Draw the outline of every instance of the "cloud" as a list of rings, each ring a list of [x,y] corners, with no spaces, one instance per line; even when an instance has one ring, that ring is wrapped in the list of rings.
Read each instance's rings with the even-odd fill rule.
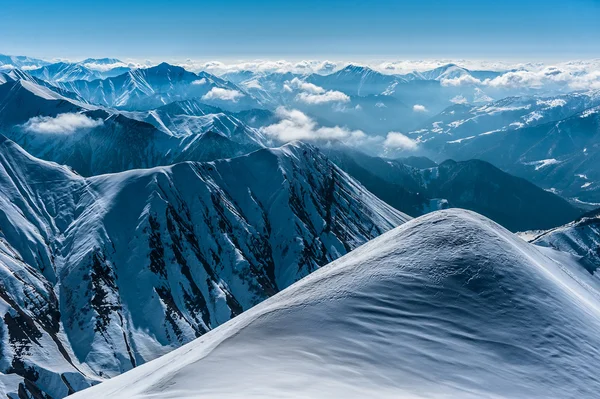
[[[421,113],[426,112],[428,111],[425,106],[419,104],[415,104],[413,107],[413,111],[415,112],[419,112]]]
[[[297,94],[296,100],[309,104],[319,104],[331,102],[340,102],[345,103],[350,102],[350,97],[343,93],[338,91],[328,91],[321,94],[313,94],[305,92]]]
[[[326,90],[314,84],[303,81],[296,77],[290,81],[288,87],[293,88],[294,88],[307,92],[311,94],[320,94],[325,93]]]
[[[281,107],[276,110],[276,114],[281,120],[277,123],[260,129],[266,135],[280,142],[287,142],[296,140],[313,141],[325,141],[338,140],[346,143],[350,145],[358,145],[373,141],[373,139],[360,130],[351,130],[340,126],[328,127],[319,126],[314,120],[299,110],[289,110]]]
[[[441,86],[452,86],[450,87],[469,85],[477,85],[482,84],[482,81],[468,74],[464,74],[460,76],[455,78],[445,78],[440,81]]]
[[[202,97],[202,100],[219,100],[237,102],[238,99],[244,96],[244,94],[236,90],[225,89],[216,87],[214,87]]]
[[[296,89],[302,91],[296,96],[296,100],[308,104],[320,104],[332,102],[341,103],[346,103],[350,102],[350,97],[339,91],[330,90],[328,91],[323,88],[295,77],[290,81],[284,83],[283,90],[287,92],[292,92]]]
[[[480,86],[503,90],[528,89],[588,90],[600,89],[600,65],[593,62],[587,63],[572,62],[556,66],[528,65],[530,69],[522,68],[506,72],[492,79],[488,79],[480,80],[470,75],[464,75],[450,79],[443,79],[440,83],[444,86]]]
[[[28,120],[23,126],[25,130],[37,133],[62,134],[71,134],[79,130],[90,129],[100,126],[104,123],[102,119],[97,119],[95,120],[83,114],[73,113],[64,113],[56,116],[57,117],[40,116],[34,117]]]
[[[200,78],[202,79],[195,80],[190,83],[193,85],[203,85],[207,83],[207,82],[206,78]]]
[[[413,150],[417,148],[417,142],[413,140],[401,133],[397,132],[389,132],[386,137],[386,138],[383,144],[385,148],[392,149]]]
[[[469,101],[462,95],[458,95],[454,97],[449,101],[455,104],[465,104]]]
[[[121,62],[117,62],[109,64],[90,62],[91,63],[86,63],[82,65],[86,67],[86,68],[97,71],[102,72],[106,72],[116,68],[124,68],[128,67],[132,68],[136,66],[134,65],[129,65],[125,63]]]
[[[252,89],[263,90],[263,88],[258,80],[254,79],[248,81],[246,81],[241,84],[247,89]]]

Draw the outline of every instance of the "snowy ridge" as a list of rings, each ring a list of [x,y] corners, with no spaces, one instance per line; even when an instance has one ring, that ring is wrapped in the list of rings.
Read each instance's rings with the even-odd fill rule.
[[[243,157],[207,163],[182,163],[171,166],[84,178],[71,172],[69,168],[33,158],[10,140],[2,138],[0,149],[0,267],[3,278],[0,306],[5,323],[2,345],[6,350],[1,372],[12,377],[0,377],[11,399],[21,390],[31,396],[41,392],[57,399],[99,381],[119,374],[195,339],[319,268],[410,218],[386,205],[328,161],[316,148],[298,142],[276,149],[258,151]]]
[[[90,105],[65,96],[60,89],[41,85],[34,81],[19,79],[0,85],[0,127],[5,135],[22,146],[35,156],[70,166],[82,175],[90,175],[121,171],[133,168],[151,167],[185,161],[204,161],[241,155],[262,147],[266,141],[258,129],[252,128],[230,114],[219,109],[192,101],[171,104],[150,112],[119,112]],[[71,131],[58,127],[50,131],[38,129],[27,123],[54,123],[65,115],[71,118],[75,117],[88,123]],[[215,113],[199,115],[204,110]]]
[[[260,103],[236,85],[204,72],[197,74],[188,71],[181,67],[163,63],[153,67],[134,69],[118,76],[89,81],[81,80],[56,83],[63,89],[76,93],[91,103],[108,107],[131,111],[138,110],[149,110],[176,101],[181,101],[191,99],[203,99],[203,101],[235,111],[260,107]],[[214,98],[206,95],[215,88],[230,93],[237,93],[233,100]]]
[[[587,214],[580,218],[570,223],[560,227],[546,231],[537,231],[522,233],[523,238],[537,245],[553,248],[582,258],[583,261],[590,272],[593,273],[600,267],[600,212],[597,210]],[[598,278],[597,272],[594,277]]]
[[[560,253],[530,245],[484,217],[464,210],[445,210],[421,217],[385,234],[321,269],[275,296],[201,338],[163,357],[74,396],[78,398],[226,398],[249,397],[272,398],[340,397],[417,398],[544,398],[551,397],[570,398],[593,397],[600,387],[597,371],[599,366],[600,286],[573,259]]]

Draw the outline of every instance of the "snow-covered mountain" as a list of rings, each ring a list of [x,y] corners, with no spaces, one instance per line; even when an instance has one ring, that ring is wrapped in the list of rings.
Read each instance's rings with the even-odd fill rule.
[[[108,107],[126,110],[150,110],[172,102],[193,99],[199,99],[208,104],[235,111],[260,107],[260,103],[253,97],[234,84],[204,72],[197,74],[188,71],[181,67],[162,63],[154,67],[134,69],[119,76],[89,81],[80,80],[69,82],[58,82],[61,88],[77,93],[91,103]]]
[[[81,80],[88,81],[113,77],[126,73],[132,69],[129,65],[117,59],[111,58],[103,58],[99,59],[89,58],[79,62],[71,62],[65,61],[49,64],[45,64],[38,68],[33,69],[29,68],[31,75],[52,83],[68,82]]]
[[[79,80],[91,81],[92,80],[99,79],[103,76],[96,71],[90,69],[82,64],[78,63],[59,62],[28,71],[33,76],[42,79],[46,81],[55,83]]]
[[[32,69],[38,68],[49,64],[49,62],[34,58],[25,56],[12,56],[8,55],[0,54],[0,69],[11,69],[15,68]]]
[[[1,335],[3,351],[0,380],[4,397],[61,397],[101,380],[112,377],[163,354],[202,335],[360,245],[410,219],[379,200],[333,164],[312,146],[296,143],[277,149],[264,149],[239,158],[208,163],[183,163],[165,167],[84,178],[65,167],[33,158],[10,140],[2,138],[0,146],[0,267],[3,285],[0,291],[0,307],[4,321]]]
[[[340,70],[328,75],[313,74],[307,77],[307,81],[329,90],[338,90],[350,95],[364,96],[380,94],[388,90],[393,83],[397,82],[397,78],[392,75],[385,75],[370,68],[352,64]]]
[[[502,72],[492,71],[470,70],[451,63],[430,70],[424,71],[415,71],[408,74],[398,76],[403,80],[407,81],[420,80],[428,80],[441,81],[445,79],[454,79],[467,77],[472,77],[479,80],[492,79],[502,74]]]
[[[123,398],[132,399],[156,397],[198,398],[229,398],[250,397],[273,398],[362,398],[366,397],[395,398],[570,398],[594,397],[600,388],[597,372],[600,365],[600,284],[588,274],[574,258],[562,253],[529,244],[482,216],[464,210],[445,210],[421,217],[387,233],[321,269],[275,296],[201,338],[163,357],[78,394],[74,398]]]
[[[68,98],[61,94],[61,90],[24,80],[16,80],[0,85],[0,129],[6,136],[20,144],[30,153],[40,158],[68,165],[81,174],[87,176],[96,174],[122,171],[133,168],[150,167],[184,161],[202,161],[241,155],[261,147],[262,136],[257,129],[249,127],[239,120],[218,110],[217,114],[198,116],[185,114],[200,110],[201,106],[194,102],[170,104],[166,109],[144,113],[121,113],[108,109],[103,109]],[[208,106],[205,110],[214,110]]]
[[[443,155],[463,159],[479,158],[488,161],[508,172],[524,177],[542,187],[578,201],[589,203],[593,206],[600,202],[600,165],[598,149],[600,145],[600,105],[584,110],[568,118],[533,126],[507,130],[494,131],[450,142],[443,149]]]
[[[225,137],[244,145],[262,146],[267,140],[260,131],[247,125],[232,114],[215,107],[207,105],[197,100],[186,100],[184,101],[177,101],[147,112],[128,112],[124,114],[136,120],[148,122],[164,132],[174,136],[180,136],[201,135],[209,131],[218,132]]]
[[[474,139],[478,136],[484,136],[561,120],[600,104],[600,91],[579,92],[550,97],[509,97],[481,105],[463,104],[456,104],[449,107],[439,114],[431,118],[428,124],[410,134],[421,142],[428,142],[428,148],[443,147],[448,152],[452,154],[452,148],[465,141]]]
[[[537,245],[549,247],[581,257],[582,262],[595,277],[599,277],[596,272],[600,267],[600,210],[597,209],[568,224],[546,231],[535,231],[527,232],[522,234],[523,238]]]

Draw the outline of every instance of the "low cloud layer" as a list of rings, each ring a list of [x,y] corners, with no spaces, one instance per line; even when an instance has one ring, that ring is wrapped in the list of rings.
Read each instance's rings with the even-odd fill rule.
[[[422,113],[427,112],[427,108],[424,105],[416,104],[413,107],[413,111],[416,112]]]
[[[287,142],[296,140],[313,141],[323,141],[338,140],[350,144],[364,143],[372,139],[360,130],[350,130],[346,128],[338,126],[332,127],[324,127],[320,126],[311,118],[299,110],[289,110],[281,107],[276,110],[276,115],[281,119],[278,123],[265,127],[261,129],[263,133],[279,142]]]
[[[366,135],[362,130],[351,130],[347,128],[338,126],[330,127],[319,126],[314,120],[299,110],[291,110],[281,107],[277,109],[276,114],[280,119],[278,123],[262,128],[261,131],[267,136],[280,143],[290,142],[296,140],[318,142],[338,141],[350,146],[358,147],[367,152],[372,153],[378,153],[389,152],[390,150],[401,151],[413,151],[417,149],[419,143],[398,132],[389,132],[386,137]]]
[[[296,97],[297,101],[312,105],[317,104],[330,103],[334,102],[337,103],[346,103],[350,102],[350,97],[343,92],[332,90],[327,90],[314,84],[303,81],[299,78],[295,78],[284,84],[284,91],[291,92],[297,90],[301,91]]]
[[[481,80],[469,75],[464,75],[449,79],[443,79],[440,83],[444,86],[456,87],[459,86],[476,86],[487,87],[495,89],[544,89],[591,90],[600,89],[600,70],[596,69],[593,65],[570,64],[562,67],[552,66],[544,67],[540,69],[508,71],[494,78],[490,78]]]
[[[216,87],[214,87],[202,97],[202,100],[217,100],[237,102],[240,98],[244,96],[244,94],[236,90],[225,89]]]
[[[102,119],[93,119],[83,114],[73,113],[64,113],[56,116],[57,117],[40,116],[29,119],[23,126],[24,130],[36,133],[57,134],[71,134],[77,131],[94,128],[100,126],[104,123]]]
[[[386,137],[384,142],[384,146],[388,149],[401,150],[415,150],[417,147],[417,142],[413,140],[401,133],[397,132],[389,132]]]

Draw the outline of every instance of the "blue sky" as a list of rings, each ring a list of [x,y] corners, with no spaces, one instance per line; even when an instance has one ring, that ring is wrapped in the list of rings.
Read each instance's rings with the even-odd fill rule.
[[[600,57],[600,0],[518,0],[393,1],[383,0],[361,1],[352,0],[258,1],[156,1],[20,0],[4,2],[0,8],[0,53],[48,58],[118,57],[133,59],[153,59],[192,58],[196,59],[307,58],[466,58],[558,60]]]

